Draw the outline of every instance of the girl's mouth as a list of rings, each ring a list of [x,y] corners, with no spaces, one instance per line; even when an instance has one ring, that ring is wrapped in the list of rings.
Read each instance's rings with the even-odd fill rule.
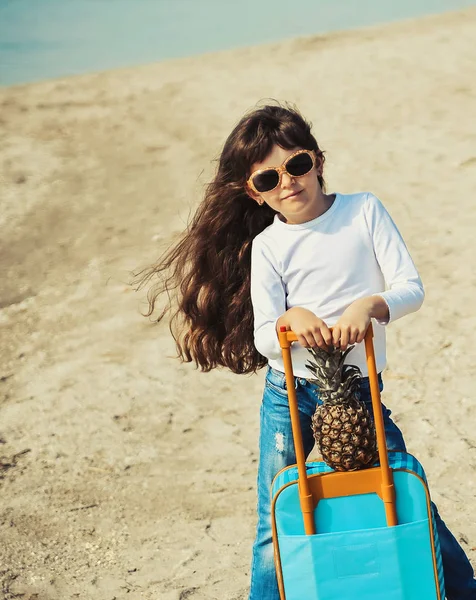
[[[283,198],[283,200],[290,199],[294,198],[302,192],[302,190],[300,190],[295,192]]]

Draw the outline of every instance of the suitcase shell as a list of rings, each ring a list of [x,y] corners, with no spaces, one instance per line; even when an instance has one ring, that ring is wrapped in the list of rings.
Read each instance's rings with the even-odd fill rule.
[[[387,452],[382,439],[383,422],[376,417],[380,462],[365,471],[335,472],[323,461],[314,461],[285,468],[276,475],[272,487],[272,525],[275,562],[281,600],[445,600],[441,554],[425,474],[419,462],[410,454],[403,452]],[[303,461],[302,442],[296,419],[292,417],[297,459]],[[378,386],[373,386],[372,399],[376,415],[377,400],[381,418],[381,407]],[[293,417],[294,386],[288,385],[291,413]],[[293,377],[289,353],[289,363],[285,359],[286,376]],[[371,330],[366,339],[366,348],[373,350]],[[370,375],[372,364],[369,364],[369,377],[376,380],[376,371]],[[293,334],[287,333],[287,338],[293,341]],[[386,488],[395,490],[387,496]]]

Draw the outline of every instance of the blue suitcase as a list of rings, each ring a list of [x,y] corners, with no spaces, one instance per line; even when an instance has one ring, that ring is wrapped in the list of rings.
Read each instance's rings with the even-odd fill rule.
[[[373,334],[370,326],[365,339],[372,400],[379,452],[379,462],[371,468],[349,472],[335,472],[322,461],[305,462],[293,376],[290,347],[296,336],[292,332],[280,331],[279,336],[284,361],[297,463],[280,471],[275,477],[272,488],[272,524],[275,561],[281,600],[445,600],[441,554],[432,512],[426,478],[422,467],[414,457],[404,452],[387,452],[372,338]]]

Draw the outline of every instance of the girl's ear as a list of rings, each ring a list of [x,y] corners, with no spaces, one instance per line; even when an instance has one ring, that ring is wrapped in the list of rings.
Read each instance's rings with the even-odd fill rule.
[[[246,192],[248,195],[250,197],[257,202],[260,206],[263,205],[264,201],[260,195],[255,192],[247,185],[246,188]]]
[[[323,172],[323,158],[322,154],[320,154],[316,157],[315,166],[318,176],[322,176]]]

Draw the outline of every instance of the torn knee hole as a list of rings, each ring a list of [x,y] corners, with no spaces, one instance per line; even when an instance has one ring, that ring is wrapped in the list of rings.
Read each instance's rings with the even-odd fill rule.
[[[275,447],[277,451],[277,452],[282,453],[284,452],[284,434],[278,431],[275,435]]]

